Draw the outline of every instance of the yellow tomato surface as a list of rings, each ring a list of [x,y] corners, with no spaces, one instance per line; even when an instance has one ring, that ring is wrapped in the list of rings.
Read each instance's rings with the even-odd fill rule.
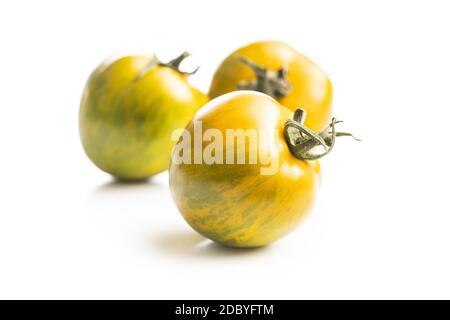
[[[88,157],[101,169],[121,179],[133,180],[146,178],[167,169],[170,161],[171,150],[174,144],[171,140],[171,133],[177,128],[185,126],[198,109],[209,99],[205,95],[188,83],[186,75],[164,66],[158,65],[148,68],[153,58],[146,56],[126,56],[110,63],[104,64],[97,68],[90,77],[85,88],[81,102],[79,124],[82,143]]]
[[[264,68],[275,71],[283,67],[287,69],[287,79],[291,89],[288,94],[277,100],[283,105],[294,111],[298,108],[302,108],[307,112],[308,116],[305,124],[311,129],[317,131],[321,130],[327,126],[331,118],[332,106],[332,85],[327,75],[314,62],[285,43],[277,41],[264,41],[253,43],[236,50],[223,61],[215,73],[209,91],[209,96],[213,98],[238,89],[238,83],[242,81],[250,81],[255,79],[255,72],[247,65],[242,62],[239,58],[243,57],[251,61]]]
[[[176,204],[183,217],[191,227],[207,238],[225,245],[235,247],[256,247],[265,245],[283,236],[293,229],[308,214],[316,195],[319,179],[319,165],[317,161],[305,161],[295,158],[290,152],[283,134],[284,123],[292,116],[292,112],[267,95],[253,91],[236,91],[212,100],[196,114],[186,129],[192,138],[189,144],[188,157],[191,164],[174,161],[177,148],[183,143],[185,136],[180,139],[172,157],[172,162],[169,170],[171,191]],[[250,153],[257,151],[261,154],[256,163],[233,164],[214,163],[209,165],[203,160],[195,165],[194,133],[195,123],[201,123],[204,134],[209,129],[217,129],[225,138],[227,129],[254,129],[264,133],[257,142],[247,139],[245,143],[246,160],[250,158]],[[230,151],[230,146],[224,141],[223,146],[210,154],[226,159],[226,153]],[[261,174],[263,170],[270,167],[269,163],[277,163],[276,169],[269,174]],[[202,139],[202,151],[206,151],[211,142]],[[235,161],[239,152],[238,143],[234,143],[233,150]]]

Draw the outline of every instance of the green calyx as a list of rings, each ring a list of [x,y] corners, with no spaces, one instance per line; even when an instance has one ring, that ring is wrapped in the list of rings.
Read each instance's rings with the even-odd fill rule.
[[[297,158],[303,160],[316,160],[323,157],[331,152],[335,144],[336,137],[349,136],[360,142],[361,140],[354,137],[351,133],[343,132],[336,132],[336,124],[343,122],[341,121],[337,121],[334,117],[331,122],[325,129],[320,132],[315,132],[311,130],[304,125],[304,121],[306,117],[306,111],[300,108],[295,111],[292,121],[291,118],[285,122],[284,135],[289,148],[292,154]],[[313,150],[319,147],[323,147],[323,151],[318,153],[314,153]]]
[[[152,69],[156,66],[161,66],[173,69],[174,70],[179,73],[187,76],[195,74],[198,71],[199,67],[190,72],[181,71],[180,68],[181,63],[188,57],[190,56],[190,53],[189,53],[185,51],[180,55],[174,59],[166,63],[160,61],[158,57],[154,55],[148,64],[142,69],[137,77],[136,77],[135,81],[139,80],[140,79]]]
[[[180,70],[180,66],[183,61],[190,56],[190,53],[189,53],[185,51],[180,55],[167,63],[163,63],[159,61],[158,60],[158,65],[167,67],[172,69],[182,74],[187,75],[192,75],[196,73],[198,71],[199,67],[195,68],[193,71],[189,72],[185,72]],[[154,57],[158,59],[156,56]]]
[[[287,78],[287,68],[281,68],[277,70],[270,70],[267,68],[262,67],[258,65],[252,61],[242,56],[239,56],[238,59],[243,63],[250,67],[254,71],[256,78],[250,81],[241,80],[237,85],[238,90],[252,90],[261,92],[266,94],[278,100],[287,95],[291,91],[291,86]]]

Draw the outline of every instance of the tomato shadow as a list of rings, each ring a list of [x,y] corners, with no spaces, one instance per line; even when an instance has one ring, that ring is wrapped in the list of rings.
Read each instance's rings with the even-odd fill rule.
[[[183,232],[163,234],[155,239],[152,239],[152,243],[161,251],[164,253],[178,256],[182,256],[194,258],[206,258],[239,257],[245,257],[263,254],[269,252],[269,247],[247,248],[238,248],[228,247],[212,241],[201,236],[193,231],[191,232]]]
[[[104,183],[99,186],[94,190],[94,194],[106,194],[111,192],[127,190],[131,190],[152,189],[157,188],[161,185],[158,182],[150,178],[132,181],[128,180],[123,180],[116,178],[112,177],[111,180]]]
[[[108,198],[113,200],[120,200],[120,199],[128,201],[131,199],[140,200],[147,202],[152,195],[158,197],[165,192],[164,185],[160,179],[149,178],[135,181],[123,180],[111,177],[109,180],[96,187],[91,193],[91,198],[97,199]]]
[[[156,207],[161,198],[165,200],[169,197],[165,186],[161,179],[155,180],[127,181],[123,181],[112,178],[93,188],[86,200],[87,209],[91,211],[96,215],[103,214],[107,216],[114,214],[121,214],[125,213],[129,215],[146,217],[153,210],[157,210]]]

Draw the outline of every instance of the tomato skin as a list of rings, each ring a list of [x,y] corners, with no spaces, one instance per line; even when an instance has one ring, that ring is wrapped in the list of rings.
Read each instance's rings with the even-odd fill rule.
[[[237,90],[238,84],[241,80],[248,81],[255,79],[255,73],[238,58],[244,57],[262,67],[272,70],[277,70],[283,67],[287,67],[287,79],[291,86],[291,91],[285,96],[278,100],[283,105],[294,111],[298,108],[302,108],[307,111],[308,116],[305,124],[311,129],[317,131],[321,130],[327,126],[331,118],[332,108],[332,85],[327,75],[311,60],[283,42],[275,41],[254,42],[235,51],[224,60],[215,72],[209,91],[209,96],[212,98]]]
[[[261,175],[261,167],[268,167],[259,161],[255,164],[180,164],[172,162],[169,170],[171,192],[179,211],[191,227],[209,239],[228,246],[237,247],[256,247],[266,245],[278,239],[288,233],[306,216],[314,201],[319,182],[320,169],[318,161],[303,161],[296,158],[290,153],[283,134],[284,122],[293,115],[290,111],[265,94],[252,91],[237,91],[213,100],[200,110],[186,128],[193,137],[194,121],[202,121],[203,129],[216,128],[225,135],[225,129],[262,129],[273,133],[264,140],[255,145],[249,145],[246,149],[247,153],[253,148],[257,148],[267,156],[274,158],[279,154],[279,171],[272,175]],[[203,150],[207,146],[209,142],[203,142]]]
[[[167,169],[170,161],[170,153],[174,144],[171,140],[172,131],[177,128],[185,126],[198,109],[209,100],[206,96],[188,83],[186,76],[170,68],[157,65],[144,74],[141,74],[153,57],[143,56],[127,56],[112,62],[101,65],[91,75],[84,90],[80,108],[79,123],[81,140],[85,151],[89,158],[101,169],[121,179],[130,180],[144,179]]]

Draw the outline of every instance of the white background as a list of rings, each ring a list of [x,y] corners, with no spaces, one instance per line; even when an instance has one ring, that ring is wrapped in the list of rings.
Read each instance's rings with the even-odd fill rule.
[[[128,1],[2,1],[0,7],[0,298],[395,298],[450,298],[450,216],[449,195],[450,47],[450,9],[447,1],[167,1]],[[194,55],[190,65],[201,64],[200,72],[190,80],[206,92],[213,70],[227,54],[246,43],[263,39],[282,39],[313,59],[328,73],[334,84],[334,114],[346,121],[342,127],[365,139],[361,144],[343,138],[330,156],[322,160],[323,176],[319,199],[307,222],[290,235],[269,247],[248,251],[226,249],[200,237],[184,222],[171,200],[166,173],[145,184],[121,185],[92,165],[83,152],[78,135],[78,110],[81,93],[88,75],[103,59],[111,55],[155,52],[167,59],[187,49]]]

